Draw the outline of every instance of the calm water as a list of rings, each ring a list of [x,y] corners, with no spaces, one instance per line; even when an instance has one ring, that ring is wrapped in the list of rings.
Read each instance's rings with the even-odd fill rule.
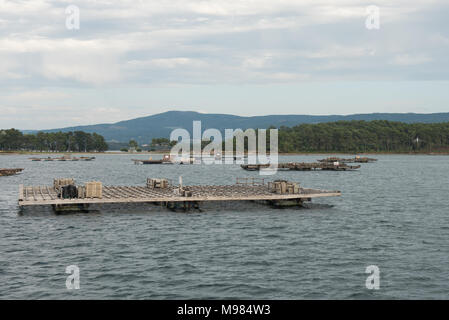
[[[322,299],[449,298],[449,156],[377,156],[378,163],[364,164],[358,172],[280,172],[275,177],[298,181],[304,186],[343,191],[342,197],[315,200],[309,208],[295,209],[274,209],[258,204],[244,204],[210,205],[203,207],[203,212],[176,213],[153,206],[98,206],[91,213],[56,215],[48,208],[28,209],[20,213],[17,204],[19,184],[52,184],[53,177],[75,177],[78,183],[97,179],[106,184],[135,185],[145,183],[146,177],[167,177],[176,181],[182,173],[184,184],[233,184],[236,176],[258,177],[258,172],[244,172],[238,165],[188,166],[141,166],[132,164],[130,155],[99,155],[95,162],[31,162],[27,156],[0,156],[0,167],[22,167],[26,169],[20,176],[0,177],[0,298],[47,299],[113,298],[128,299],[228,298],[249,299]],[[66,290],[65,267],[76,264],[80,269],[81,290]],[[367,290],[365,269],[369,264],[380,267],[380,291]],[[286,161],[314,161],[321,156],[291,156],[280,159]]]

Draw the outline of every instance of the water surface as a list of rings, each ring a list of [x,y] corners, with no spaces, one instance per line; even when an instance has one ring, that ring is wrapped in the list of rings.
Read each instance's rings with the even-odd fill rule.
[[[195,298],[278,299],[383,299],[387,298],[426,299],[449,298],[449,178],[449,156],[433,156],[381,155],[377,163],[362,164],[362,169],[354,172],[280,172],[273,177],[299,181],[302,186],[342,191],[342,197],[315,199],[310,207],[298,209],[275,209],[260,204],[236,203],[203,206],[202,212],[178,213],[152,205],[95,206],[90,213],[55,215],[50,208],[29,208],[20,213],[17,203],[19,184],[52,184],[53,177],[73,177],[79,182],[98,180],[106,184],[125,185],[144,185],[147,177],[166,177],[177,181],[182,174],[184,184],[233,184],[236,177],[259,177],[258,172],[246,172],[237,165],[134,165],[131,160],[135,155],[99,155],[93,162],[31,162],[26,155],[2,155],[0,159],[0,167],[21,167],[26,169],[21,175],[0,178],[0,298],[41,299],[172,299]],[[69,264],[80,267],[81,290],[67,290],[65,269]],[[369,265],[377,265],[381,270],[380,290],[367,290],[365,268]],[[282,156],[281,161],[314,161],[321,156]]]

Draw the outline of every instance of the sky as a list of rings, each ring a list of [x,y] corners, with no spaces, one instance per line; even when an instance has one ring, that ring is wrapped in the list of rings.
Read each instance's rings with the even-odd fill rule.
[[[275,114],[342,114],[384,112],[414,112],[418,113],[449,112],[449,0],[392,0],[388,1],[336,0],[114,0],[66,1],[32,0],[22,1],[0,0],[0,128],[43,129],[79,125],[114,122],[171,110],[188,110],[206,113],[225,113],[245,116]]]

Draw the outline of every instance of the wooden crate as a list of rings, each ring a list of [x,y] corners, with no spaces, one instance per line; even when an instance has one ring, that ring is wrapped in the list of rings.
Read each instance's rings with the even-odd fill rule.
[[[74,185],[75,183],[74,179],[72,178],[55,178],[53,182],[53,186],[56,191],[59,191],[61,186],[68,185]]]
[[[77,189],[78,198],[81,199],[82,199],[86,198],[86,187],[84,186],[78,186]]]
[[[85,198],[102,198],[102,183],[97,181],[94,181],[90,182],[86,182],[85,186],[86,190]]]
[[[169,184],[167,179],[149,178],[147,180],[147,187],[151,189],[163,189],[168,188]]]

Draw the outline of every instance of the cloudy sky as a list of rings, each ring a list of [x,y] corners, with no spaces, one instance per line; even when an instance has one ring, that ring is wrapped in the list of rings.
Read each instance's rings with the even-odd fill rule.
[[[449,112],[449,0],[394,0],[384,1],[340,0],[94,0],[87,1],[0,0],[0,128],[38,129],[116,121],[172,110],[192,110],[202,112],[247,115],[280,114],[339,114],[381,112]],[[366,28],[367,21],[373,25],[366,7],[374,5],[379,8],[380,28]],[[65,11],[70,4],[79,8],[80,28],[74,28],[73,11]]]

